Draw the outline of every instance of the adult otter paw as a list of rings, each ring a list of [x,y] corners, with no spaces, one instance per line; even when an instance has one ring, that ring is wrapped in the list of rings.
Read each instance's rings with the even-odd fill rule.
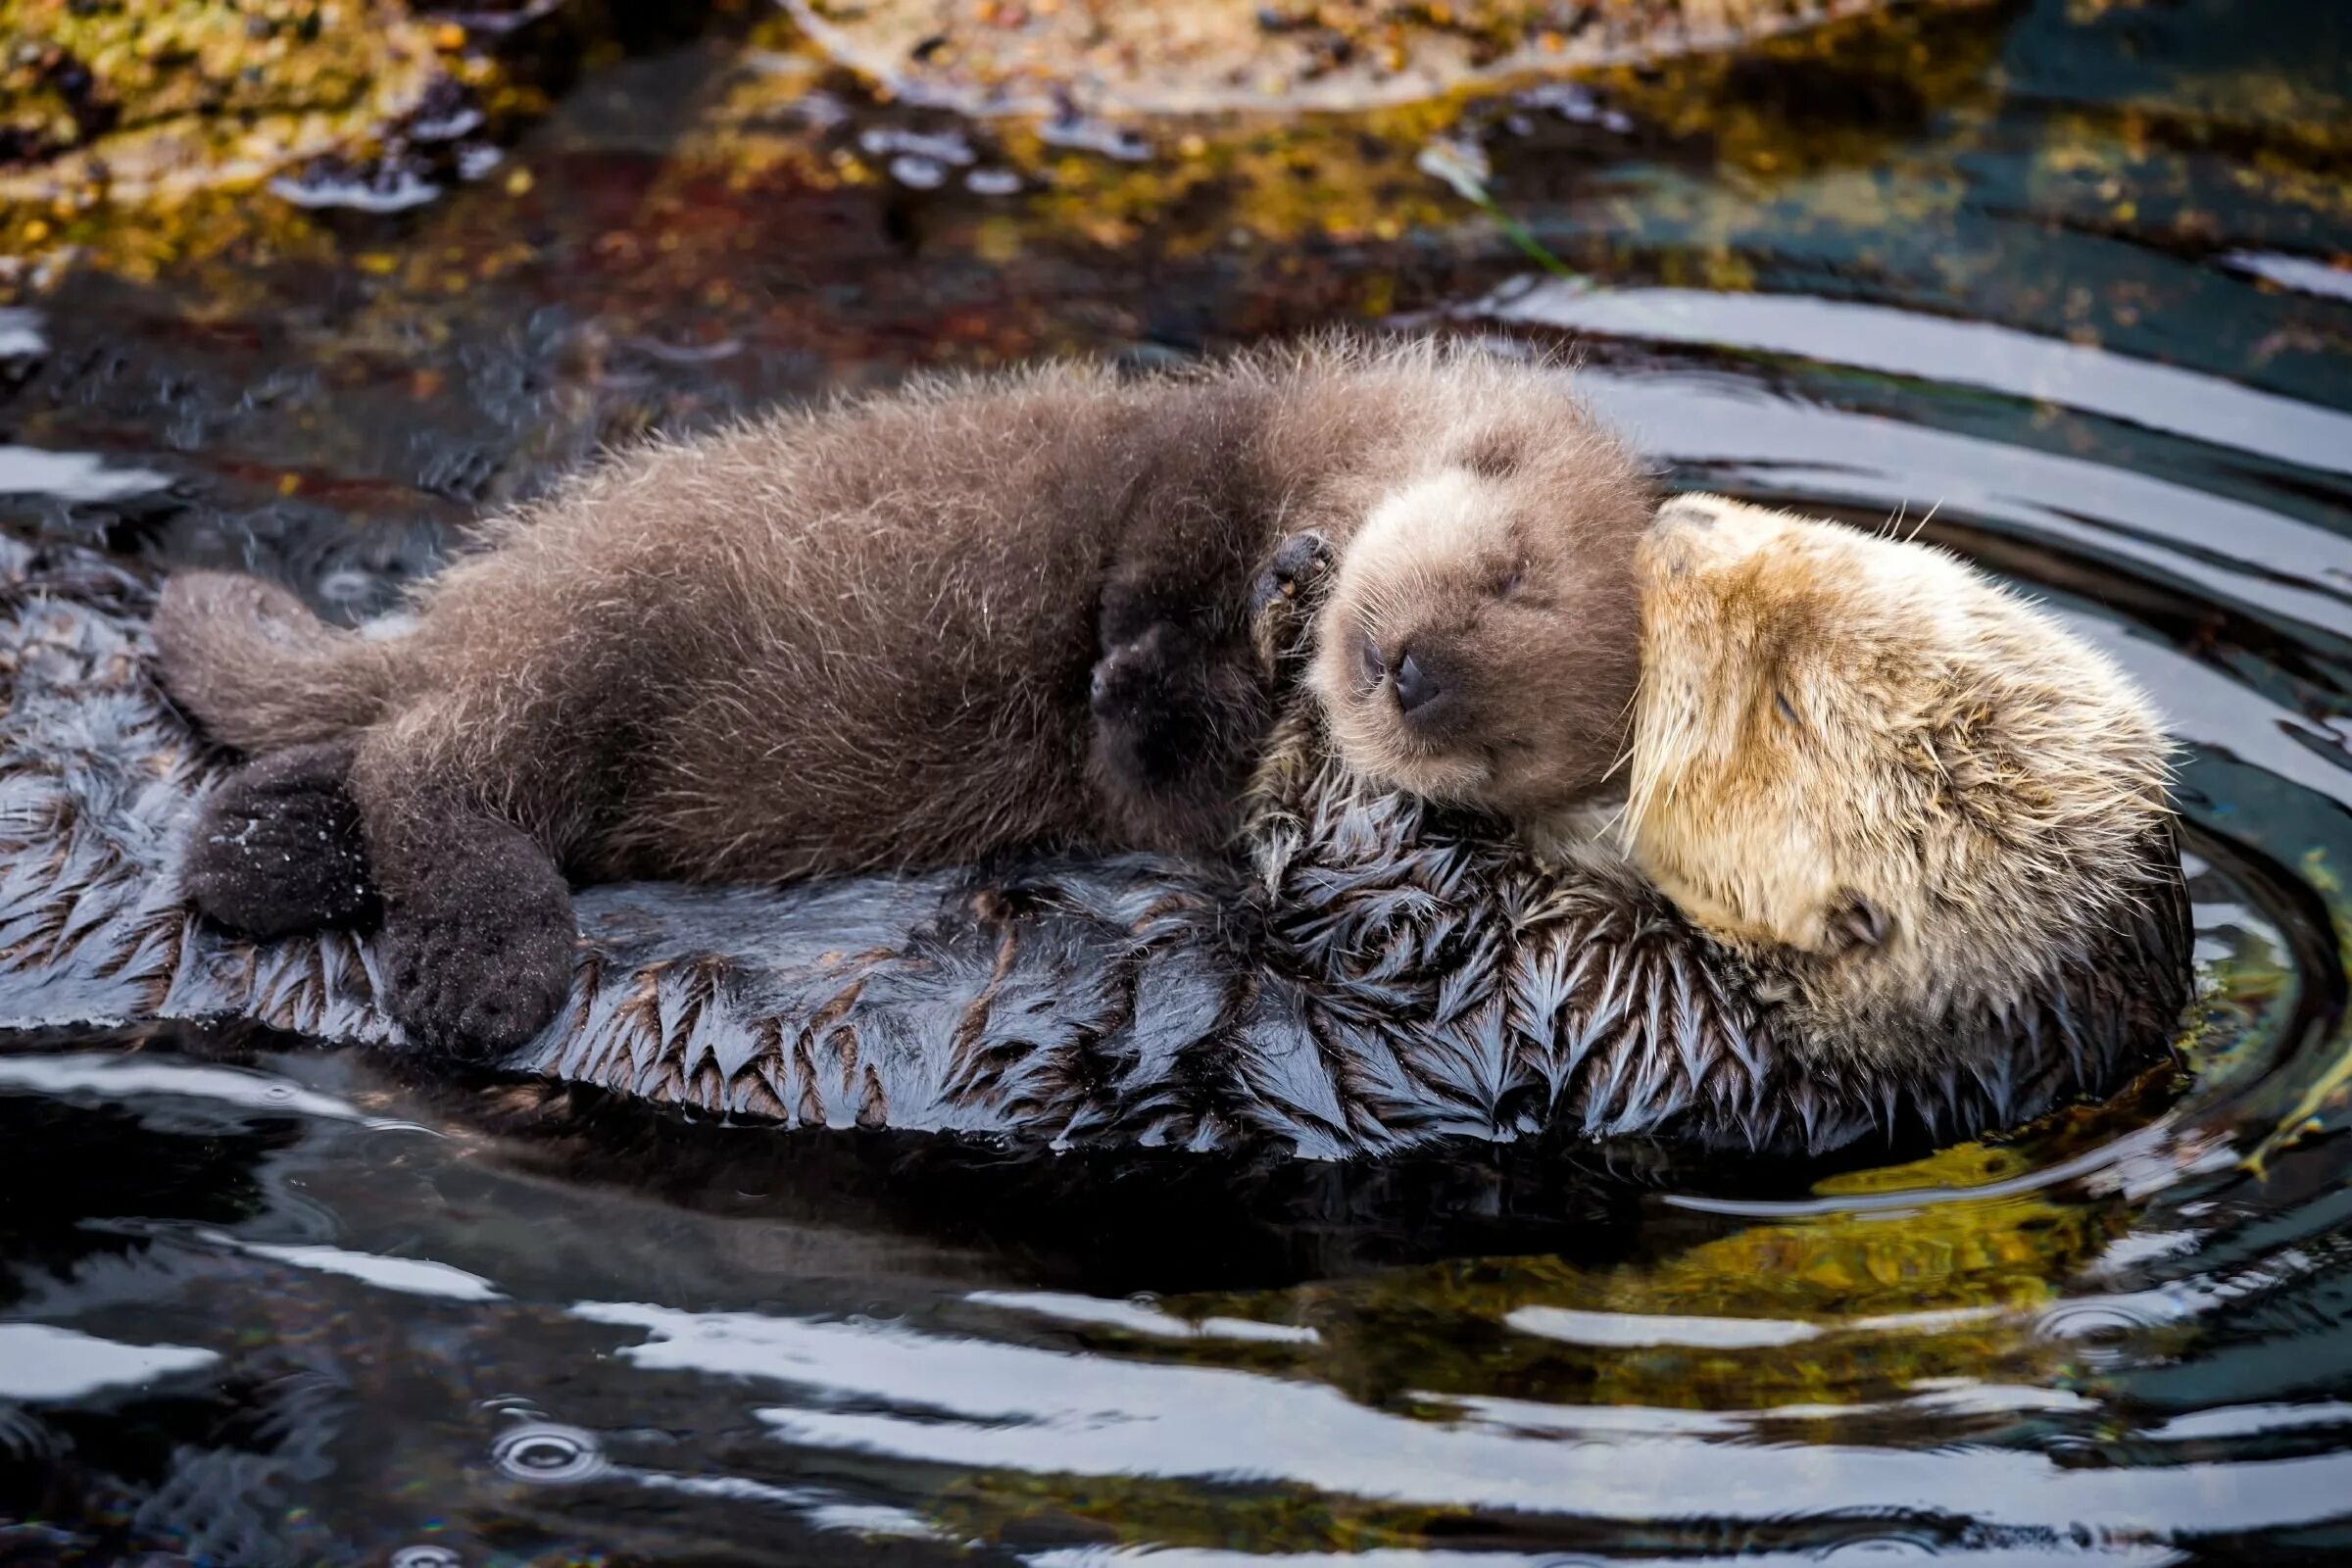
[[[265,940],[329,927],[365,924],[376,918],[380,906],[369,869],[358,808],[345,787],[353,751],[347,743],[329,742],[291,748],[249,762],[228,775],[199,808],[182,862],[182,895],[201,914],[240,934]]]
[[[415,1044],[423,1050],[493,1062],[528,1042],[550,1022],[569,994],[577,931],[568,889],[544,850],[507,823],[468,819],[442,863],[444,874],[386,902],[381,947],[386,1008]]]
[[[1310,617],[1336,558],[1328,543],[1317,533],[1303,531],[1285,540],[1274,552],[1252,585],[1249,605],[1252,644],[1262,664],[1269,669],[1290,650]]]

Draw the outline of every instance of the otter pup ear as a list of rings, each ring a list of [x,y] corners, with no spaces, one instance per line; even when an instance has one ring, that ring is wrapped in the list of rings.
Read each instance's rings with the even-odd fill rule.
[[[1848,891],[1840,894],[1830,909],[1825,926],[1825,940],[1831,951],[1839,953],[1884,946],[1891,934],[1892,921],[1880,907],[1862,895]]]

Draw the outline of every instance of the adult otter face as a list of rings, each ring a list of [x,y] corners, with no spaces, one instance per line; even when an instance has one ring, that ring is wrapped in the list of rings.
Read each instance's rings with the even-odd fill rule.
[[[1917,1008],[1924,998],[1997,997],[2085,944],[2085,932],[2138,886],[2127,873],[2166,832],[2168,745],[2146,702],[2107,659],[1944,552],[1706,496],[1670,501],[1642,546],[1644,675],[1637,709],[1625,834],[1636,860],[1665,894],[1711,934],[1790,973],[1813,1005]]]
[[[1316,625],[1310,681],[1336,749],[1353,769],[1384,785],[1436,801],[1473,806],[1536,826],[1554,822],[1599,791],[1622,757],[1638,672],[1639,597],[1633,548],[1647,524],[1650,501],[1639,472],[1614,444],[1580,431],[1554,450],[1519,459],[1505,442],[1491,440],[1386,496],[1348,543]]]

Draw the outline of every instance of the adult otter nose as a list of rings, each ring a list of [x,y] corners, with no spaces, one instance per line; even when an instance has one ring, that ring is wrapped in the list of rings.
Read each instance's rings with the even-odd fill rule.
[[[1704,501],[1687,496],[1677,496],[1669,499],[1658,510],[1653,518],[1653,525],[1662,530],[1682,528],[1701,531],[1713,528],[1719,519],[1716,510]]]
[[[1642,546],[1643,556],[1653,569],[1663,568],[1667,576],[1680,577],[1721,549],[1711,535],[1719,519],[1715,512],[1701,503],[1679,497],[1670,500],[1653,515],[1649,536]]]

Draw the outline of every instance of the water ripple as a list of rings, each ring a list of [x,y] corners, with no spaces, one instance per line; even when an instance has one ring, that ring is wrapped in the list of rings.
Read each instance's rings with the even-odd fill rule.
[[[2169,1537],[2315,1523],[2343,1517],[2352,1506],[2352,1454],[2177,1465],[2161,1490],[2127,1472],[2062,1468],[2035,1452],[1971,1446],[1915,1453],[1851,1444],[1766,1449],[1658,1434],[1614,1435],[1607,1441],[1528,1441],[1482,1426],[1409,1419],[1352,1403],[1336,1390],[1229,1369],[1135,1362],[928,1335],[905,1328],[730,1313],[700,1314],[646,1304],[588,1302],[572,1308],[584,1320],[644,1329],[647,1339],[618,1352],[641,1369],[766,1380],[799,1389],[810,1403],[757,1409],[776,1437],[799,1446],[934,1464],[1048,1474],[1299,1485],[1332,1494],[1426,1506],[1469,1506],[1628,1521],[1676,1516],[1697,1495],[1725,1522],[1870,1511],[1897,1498],[1906,1509],[2002,1528],[2066,1532],[2087,1525]]]
[[[2070,407],[2163,432],[2333,473],[2352,473],[2352,415],[2165,365],[2139,361],[1984,321],[1958,319],[1885,306],[1790,295],[1715,293],[1682,289],[1596,290],[1561,279],[1523,279],[1463,310],[1463,317],[1658,342],[1714,346],[1862,368]]]
[[[491,1448],[492,1461],[502,1472],[517,1480],[548,1485],[575,1483],[595,1478],[606,1470],[609,1464],[597,1436],[575,1427],[534,1422],[517,1425],[499,1435]]]

